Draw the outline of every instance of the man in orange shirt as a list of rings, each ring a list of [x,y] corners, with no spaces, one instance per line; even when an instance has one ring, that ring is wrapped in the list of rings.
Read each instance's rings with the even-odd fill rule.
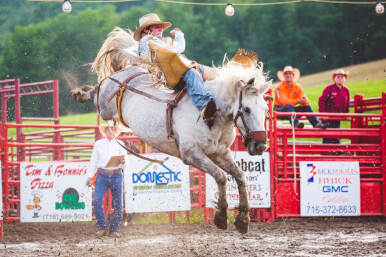
[[[313,112],[312,108],[309,104],[309,100],[305,95],[302,86],[295,82],[300,78],[300,71],[292,66],[285,66],[283,71],[278,71],[277,74],[278,77],[281,82],[275,89],[274,111],[283,112]],[[317,117],[313,116],[307,116],[307,118],[314,128],[324,128],[328,127],[328,124],[320,122]],[[300,122],[296,116],[293,123],[296,128],[304,128],[304,123]],[[291,117],[280,117],[284,119],[289,119],[291,123]]]

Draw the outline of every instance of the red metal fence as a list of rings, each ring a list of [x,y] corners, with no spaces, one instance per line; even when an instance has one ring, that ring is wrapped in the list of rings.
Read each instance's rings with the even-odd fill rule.
[[[268,120],[269,134],[269,144],[271,179],[271,208],[255,209],[251,210],[251,217],[253,221],[272,221],[280,217],[300,217],[300,196],[299,161],[358,161],[360,166],[361,196],[361,215],[381,215],[386,216],[386,179],[386,92],[381,98],[365,99],[356,95],[351,105],[356,113],[344,114],[306,113],[297,113],[298,116],[317,116],[322,119],[339,120],[344,124],[343,128],[337,129],[316,129],[312,128],[296,129],[278,126],[278,116],[291,116],[291,113],[272,113],[272,119]],[[20,219],[20,173],[19,169],[20,161],[37,161],[41,158],[52,160],[75,161],[87,161],[91,153],[91,148],[97,134],[96,126],[10,124],[2,123],[3,129],[0,142],[2,149],[3,200],[4,218],[6,222],[16,221]],[[191,169],[191,181],[196,181],[191,185],[192,208],[204,208],[204,218],[206,222],[211,219],[212,211],[205,208],[205,177],[199,170]],[[321,138],[339,138],[345,141],[340,144],[321,144]],[[239,135],[231,149],[235,151],[246,151]],[[9,130],[21,131],[18,140],[9,137]],[[127,136],[125,140],[137,145],[141,143],[137,137]],[[46,129],[39,132],[23,132],[22,127]],[[170,213],[170,222],[175,222],[175,213]],[[187,221],[191,218],[187,212]],[[369,111],[379,113],[365,113]]]
[[[283,128],[276,126],[278,116],[290,116],[290,113],[274,113],[274,130],[273,147],[275,168],[272,174],[275,178],[273,186],[276,193],[273,200],[272,210],[274,218],[281,217],[300,217],[300,197],[299,161],[357,161],[360,167],[361,215],[379,215],[386,216],[386,92],[381,98],[365,99],[361,96],[356,95],[352,104],[356,113],[344,114],[332,114],[320,113],[316,114],[302,113],[297,113],[298,116],[317,116],[322,119],[346,121],[350,125],[346,128],[334,129],[299,129]],[[319,141],[302,142],[301,140],[318,139],[323,138],[334,138],[347,139],[341,144],[323,144]],[[364,112],[378,110],[378,114]],[[296,136],[296,144],[291,140]]]
[[[1,110],[2,121],[1,133],[3,134],[4,125],[7,123],[7,103],[9,99],[14,99],[14,112],[15,120],[16,124],[20,124],[24,121],[52,121],[55,125],[59,124],[59,85],[57,80],[21,84],[19,79],[11,79],[7,80],[0,81],[0,89],[2,112]],[[48,117],[21,117],[21,101],[22,97],[31,96],[44,95],[48,95],[52,95],[52,105],[53,111],[52,118]],[[20,128],[16,128],[16,141],[19,142],[23,141],[21,137],[23,136]],[[17,152],[16,155],[19,160],[23,159],[23,152]],[[58,133],[55,133],[53,138],[58,137]],[[28,136],[25,133],[24,136]]]

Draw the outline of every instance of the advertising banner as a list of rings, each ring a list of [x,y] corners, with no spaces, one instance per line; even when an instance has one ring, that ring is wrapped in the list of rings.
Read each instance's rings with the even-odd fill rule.
[[[234,158],[239,167],[245,174],[246,178],[247,190],[249,197],[249,203],[251,208],[270,208],[271,204],[270,195],[270,161],[268,152],[264,152],[262,156],[252,156],[245,152],[234,152]],[[206,173],[206,206],[209,208],[215,208],[218,201],[218,189],[217,184],[212,176]],[[228,208],[236,208],[239,204],[239,194],[237,184],[233,177],[226,173],[227,178],[226,189],[226,195],[228,204]]]
[[[358,162],[300,162],[300,170],[301,182],[300,186],[301,210],[301,216],[360,216],[360,171]]]
[[[86,186],[86,182],[89,175],[87,169],[89,164],[85,162],[74,163],[46,162],[32,163],[22,162],[20,165],[20,180],[21,200],[20,204],[21,222],[56,222],[79,221],[91,221],[92,217],[92,188]]]
[[[162,154],[144,155],[152,159],[163,160],[167,159],[163,164],[147,161],[131,155],[127,156],[124,175],[125,195],[125,208],[127,213],[157,212],[178,211],[183,211],[190,210],[190,194],[189,171],[189,167],[183,163],[180,159]]]

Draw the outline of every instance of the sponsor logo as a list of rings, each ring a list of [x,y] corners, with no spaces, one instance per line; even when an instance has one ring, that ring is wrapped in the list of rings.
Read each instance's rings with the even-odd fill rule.
[[[155,166],[154,171],[145,171],[150,165],[145,166],[140,172],[132,174],[133,184],[140,183],[145,183],[154,184],[158,186],[161,185],[167,185],[171,183],[181,182],[181,171],[173,171],[164,164],[159,164],[165,169],[162,171],[157,171]]]
[[[311,163],[308,163],[307,166],[308,169],[310,169],[309,172],[309,176],[310,176],[307,180],[308,183],[312,183],[314,182],[314,178],[316,174],[316,170],[315,172],[316,166]]]
[[[62,198],[62,202],[56,202],[55,205],[55,209],[58,210],[72,210],[85,209],[85,202],[79,202],[79,194],[76,189],[72,188],[67,188],[63,193]]]
[[[324,193],[333,193],[337,192],[346,193],[350,192],[348,191],[348,187],[347,185],[345,186],[323,186],[322,189]]]

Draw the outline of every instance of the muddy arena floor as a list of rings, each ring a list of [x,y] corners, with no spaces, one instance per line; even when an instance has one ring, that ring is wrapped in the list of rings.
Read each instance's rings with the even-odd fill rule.
[[[211,224],[185,224],[131,225],[120,228],[122,237],[117,239],[109,237],[97,238],[94,235],[96,229],[94,224],[48,224],[42,225],[13,223],[4,225],[4,236],[1,240],[0,256],[143,256],[240,256],[386,256],[386,217],[352,217],[350,218],[293,218],[281,219],[273,223],[251,223],[250,230],[247,234],[241,235],[235,230],[234,225],[230,224],[227,230],[220,230]]]

